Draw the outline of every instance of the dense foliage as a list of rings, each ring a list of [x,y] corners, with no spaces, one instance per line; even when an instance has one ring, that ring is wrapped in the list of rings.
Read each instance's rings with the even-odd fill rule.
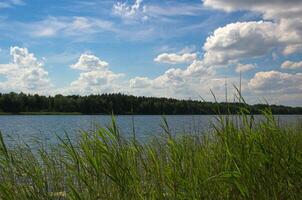
[[[102,128],[95,132],[82,133],[81,137],[75,141],[71,141],[68,136],[61,138],[59,146],[53,145],[45,149],[45,144],[39,143],[41,147],[32,151],[28,145],[22,145],[8,148],[0,136],[0,199],[10,200],[21,199],[39,200],[44,199],[54,200],[59,199],[90,200],[95,199],[141,199],[195,199],[240,200],[249,199],[253,200],[264,199],[285,199],[289,200],[302,199],[302,129],[301,124],[281,128],[270,113],[261,123],[254,123],[253,119],[243,115],[237,118],[242,121],[240,127],[229,117],[220,116],[219,122],[211,132],[197,135],[184,135],[175,138],[170,132],[167,123],[163,123],[163,135],[148,142],[142,143],[134,138],[123,138],[113,119],[112,126],[106,129]]]
[[[137,97],[129,95],[119,94],[108,94],[84,96],[79,96],[75,95],[71,96],[65,96],[61,95],[51,96],[29,95],[22,93],[19,94],[15,93],[11,93],[7,94],[0,94],[0,112],[14,113],[27,112],[75,112],[87,114],[155,114],[216,114],[218,109],[221,114],[232,113],[238,113],[239,108],[243,106],[247,107],[251,113],[258,114],[260,109],[264,109],[268,105],[261,104],[250,106],[237,103],[217,103],[189,100],[180,100],[168,98],[142,97]],[[302,107],[292,108],[294,107],[279,106],[273,105],[269,106],[274,114],[302,114]]]

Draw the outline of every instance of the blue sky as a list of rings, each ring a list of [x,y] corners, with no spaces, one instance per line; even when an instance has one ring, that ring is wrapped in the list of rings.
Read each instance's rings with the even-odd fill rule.
[[[137,95],[174,97],[184,99],[191,98],[196,99],[200,96],[211,101],[210,89],[212,89],[220,100],[224,100],[225,79],[228,83],[229,99],[234,99],[233,84],[238,85],[240,70],[243,77],[243,93],[250,103],[258,103],[266,100],[272,103],[302,106],[302,64],[301,60],[302,38],[302,3],[298,0],[239,1],[235,0],[226,1],[220,0],[167,0],[163,1],[153,0],[132,0],[124,1],[102,0],[66,0],[62,1],[42,0],[1,0],[0,6],[0,92],[21,91],[28,93],[53,94],[59,93],[68,94],[86,94],[110,92],[120,92]]]

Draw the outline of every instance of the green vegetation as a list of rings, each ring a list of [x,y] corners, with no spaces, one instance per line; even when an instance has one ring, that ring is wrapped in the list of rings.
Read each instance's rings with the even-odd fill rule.
[[[129,114],[165,115],[182,114],[216,114],[217,106],[219,109],[221,114],[238,113],[243,106],[249,109],[252,114],[260,114],[259,110],[262,110],[268,107],[272,110],[273,114],[302,114],[302,107],[293,107],[273,105],[269,106],[264,104],[250,105],[244,105],[241,103],[222,103],[187,100],[180,100],[164,98],[146,97],[138,97],[120,94],[108,94],[84,96],[64,96],[60,95],[52,96],[27,95],[23,93],[18,94],[14,93],[7,94],[0,94],[0,114],[49,114],[56,114],[60,113],[71,114],[109,114],[113,113],[118,115]]]
[[[42,111],[40,112],[20,112],[16,113],[12,112],[0,112],[0,115],[17,115],[15,114],[20,115],[83,115],[83,113],[77,112],[46,112]]]
[[[251,115],[243,114],[238,117],[218,117],[219,124],[213,125],[213,132],[196,135],[186,135],[174,137],[171,133],[165,119],[162,126],[164,134],[145,143],[136,140],[135,131],[132,138],[123,138],[114,120],[109,128],[101,128],[95,132],[83,132],[78,141],[73,141],[67,136],[59,139],[60,143],[47,148],[41,144],[39,149],[32,150],[28,145],[19,145],[9,148],[5,144],[2,137],[0,137],[0,199],[10,200],[21,199],[224,199],[302,199],[302,124],[280,127],[270,112],[266,111],[264,120],[256,123]],[[244,108],[241,113],[247,113]]]

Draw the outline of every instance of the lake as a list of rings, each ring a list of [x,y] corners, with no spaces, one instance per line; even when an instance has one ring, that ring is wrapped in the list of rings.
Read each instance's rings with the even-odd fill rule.
[[[81,130],[88,131],[97,129],[98,126],[108,126],[111,120],[111,116],[101,115],[54,115],[6,115],[0,116],[0,131],[4,134],[6,141],[10,142],[11,141],[17,142],[18,141],[29,142],[35,139],[39,139],[48,143],[52,143],[56,141],[56,135],[61,136],[66,132],[72,137],[77,136]],[[162,116],[158,115],[138,115],[134,116],[116,116],[116,120],[122,134],[127,137],[132,135],[133,131],[132,123],[134,120],[134,125],[137,137],[141,140],[146,140],[152,136],[161,134],[163,131],[160,125],[162,124]],[[180,134],[185,132],[190,133],[197,133],[204,132],[212,128],[211,122],[215,122],[215,116],[211,115],[170,115],[166,117],[171,130],[175,134]],[[276,117],[283,123],[294,123],[302,121],[302,115],[280,115]],[[261,118],[260,116],[256,116],[257,120]]]

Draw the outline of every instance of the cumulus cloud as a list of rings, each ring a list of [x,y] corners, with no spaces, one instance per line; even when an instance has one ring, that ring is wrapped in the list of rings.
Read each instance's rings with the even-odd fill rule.
[[[251,70],[257,67],[253,64],[244,64],[238,63],[240,64],[237,64],[235,71],[238,73],[242,72],[246,72]]]
[[[217,89],[221,84],[218,78],[213,79],[215,73],[212,68],[205,67],[202,60],[194,60],[186,69],[172,68],[160,75],[154,78],[144,77],[135,77],[129,80],[127,85],[123,79],[124,74],[115,73],[108,69],[108,65],[101,65],[102,62],[106,62],[91,54],[82,54],[77,62],[71,66],[71,68],[80,70],[85,72],[81,72],[79,78],[71,83],[69,87],[65,88],[64,93],[75,94],[91,94],[109,92],[118,92],[123,91],[138,95],[147,95],[177,97],[182,98],[189,97],[193,95],[197,95],[204,90],[209,94],[209,89],[210,85]]]
[[[52,87],[52,85],[48,76],[48,72],[44,69],[44,65],[42,61],[40,61],[36,58],[34,54],[29,53],[28,49],[24,48],[16,47],[10,47],[11,62],[8,64],[0,64],[0,74],[6,77],[6,81],[0,83],[1,90],[10,91],[35,93],[37,92],[45,94],[49,94],[49,92]]]
[[[293,54],[297,52],[301,52],[302,48],[302,44],[291,44],[293,45],[289,45],[286,47],[285,48],[283,51],[284,56],[285,55],[288,55]]]
[[[132,88],[147,88],[151,86],[152,82],[153,81],[146,77],[136,77],[134,78],[129,81],[131,89]]]
[[[190,64],[187,68],[183,70],[178,68],[172,68],[168,70],[163,74],[159,76],[153,80],[153,86],[156,88],[169,87],[173,86],[177,87],[186,85],[194,82],[199,83],[200,79],[203,77],[210,78],[211,76],[212,78],[215,73],[211,68],[205,67],[203,61],[198,60],[194,60],[192,64]]]
[[[222,0],[204,0],[204,5],[214,8],[229,11],[244,10],[262,13],[265,19],[269,19],[269,21],[263,22],[262,25],[254,25],[256,30],[250,29],[250,33],[246,33],[245,36],[251,36],[259,31],[263,33],[259,38],[250,38],[250,44],[246,46],[249,50],[250,46],[254,47],[253,42],[260,46],[258,54],[265,53],[273,47],[277,48],[281,46],[283,50],[283,54],[287,55],[302,51],[302,1],[298,0],[269,0],[265,1],[261,0],[252,1],[248,0],[232,0],[228,1]],[[234,36],[236,39],[236,35],[242,35],[241,32],[244,25],[243,23],[238,24],[237,22],[237,29],[234,24],[231,26],[227,25],[221,29],[217,29],[217,37],[222,37],[222,39],[227,40],[234,41]],[[217,58],[221,60],[225,59],[224,55],[219,54]],[[263,46],[257,42],[264,42]],[[252,22],[244,22],[249,24],[250,27]],[[241,40],[249,38],[237,38]],[[212,39],[213,41],[215,38],[215,33]],[[251,56],[253,56],[253,52],[251,52]],[[232,31],[236,32],[233,35]],[[238,27],[239,24],[242,28]],[[233,30],[229,29],[233,27]],[[209,55],[210,58],[213,55]],[[238,50],[241,51],[240,47]],[[223,37],[224,34],[226,38]]]
[[[204,57],[205,63],[209,65],[225,65],[235,61],[239,61],[248,58],[254,58],[267,55],[272,51],[276,51],[281,49],[283,54],[286,55],[292,54],[302,50],[302,31],[299,32],[298,25],[291,25],[296,28],[292,28],[290,24],[283,20],[282,23],[277,23],[265,21],[261,21],[257,22],[253,21],[249,22],[242,22],[232,23],[220,28],[216,29],[212,35],[208,37],[203,47],[205,52]]]
[[[251,59],[271,54],[275,55],[280,53],[286,56],[297,53],[302,52],[302,1],[298,0],[257,0],[253,1],[247,0],[203,0],[205,6],[223,10],[228,12],[237,11],[250,11],[262,14],[265,21],[257,22],[242,22],[232,23],[220,28],[216,29],[213,34],[209,37],[203,47],[205,51],[204,58],[204,62],[209,65],[223,65],[235,63],[247,59]],[[272,103],[274,102],[300,105],[302,101],[301,91],[302,89],[302,77],[301,73],[293,74],[284,73],[276,71],[269,71],[265,72],[258,72],[248,83],[249,93],[252,94],[255,92],[261,95]],[[286,61],[280,67],[288,69],[298,69],[302,63],[298,62]],[[237,66],[236,71],[240,71],[253,68],[252,66]]]
[[[223,65],[227,64],[231,61],[235,61],[240,60],[246,58],[250,58],[254,57],[263,56],[275,47],[280,44],[278,40],[278,36],[276,33],[277,27],[275,23],[269,22],[265,22],[261,21],[257,22],[251,21],[253,22],[242,22],[232,23],[220,28],[216,29],[212,35],[208,37],[203,47],[205,51],[204,58],[206,64],[211,65]]]
[[[278,22],[279,26],[279,33],[280,41],[286,44],[286,46],[283,52],[284,55],[288,55],[302,51],[302,15],[301,18],[291,19],[282,19]]]
[[[145,6],[142,6],[142,4],[143,0],[135,0],[134,4],[132,5],[128,5],[127,2],[117,2],[113,7],[113,13],[118,16],[119,16],[124,19],[128,20],[130,19],[134,19],[147,20],[148,18],[145,11]]]
[[[82,54],[79,59],[78,62],[72,65],[71,64],[71,68],[85,71],[99,70],[103,70],[107,68],[108,67],[108,63],[104,61],[103,61],[94,55],[90,54]]]
[[[209,89],[214,81],[215,71],[211,68],[205,66],[202,60],[194,60],[186,69],[172,68],[166,71],[162,74],[154,78],[142,77],[135,77],[129,81],[130,85],[131,92],[140,95],[147,95],[162,96],[171,97],[186,98],[194,96],[195,97],[199,95],[203,91],[209,94]]]
[[[282,63],[281,68],[286,69],[298,69],[302,68],[302,61],[298,62],[295,62],[287,60],[288,61],[285,61]]]
[[[197,59],[197,54],[195,53],[185,53],[180,55],[172,53],[170,54],[167,53],[163,53],[159,55],[154,59],[155,62],[164,63],[172,64],[187,63],[192,62]]]
[[[266,93],[271,93],[276,95],[285,94],[302,94],[301,93],[302,91],[302,74],[300,73],[292,74],[279,72],[277,71],[268,71],[264,72],[257,72],[254,77],[250,80],[248,84],[250,88],[259,93],[268,94]],[[301,95],[300,96],[301,101],[302,99]]]
[[[102,60],[96,56],[92,54],[88,54],[84,53],[86,54],[82,54],[76,63],[70,66],[73,69],[77,69],[85,72],[81,72],[79,78],[71,83],[69,87],[63,89],[63,93],[76,94],[95,94],[111,92],[119,92],[123,87],[120,79],[124,76],[124,74],[111,72],[108,67],[108,63]]]

